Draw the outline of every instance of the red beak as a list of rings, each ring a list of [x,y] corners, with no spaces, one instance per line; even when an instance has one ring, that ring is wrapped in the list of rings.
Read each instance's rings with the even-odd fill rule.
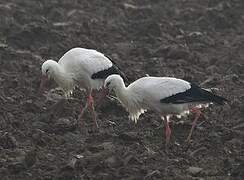
[[[47,88],[45,87],[48,81],[48,76],[44,75],[42,75],[41,80],[40,87],[40,91],[42,92]]]

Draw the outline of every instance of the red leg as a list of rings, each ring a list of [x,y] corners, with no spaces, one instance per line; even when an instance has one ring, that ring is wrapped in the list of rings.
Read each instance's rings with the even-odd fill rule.
[[[94,100],[90,92],[87,98],[87,102],[89,106],[93,105],[94,104]]]
[[[108,94],[108,89],[106,89],[103,87],[101,91],[101,93],[97,101],[97,106],[99,106],[101,102]]]
[[[91,99],[91,101],[89,97],[90,95],[91,97],[90,92],[88,97],[87,98],[87,99],[85,107],[83,109],[82,103],[80,106],[80,111],[79,120],[82,128],[84,126],[84,122],[83,118],[82,118],[85,112],[89,106],[92,100],[93,102],[93,99]]]
[[[168,146],[170,140],[171,134],[171,130],[169,126],[169,116],[166,116],[166,145]]]
[[[169,120],[170,116],[167,116],[162,118],[164,120],[165,124],[165,129],[166,143],[166,150],[167,148],[170,140],[171,134],[171,130],[169,124]]]
[[[93,98],[91,94],[91,91],[88,96],[87,102],[88,104],[88,106],[92,113],[94,124],[95,128],[98,128],[98,125],[96,119],[96,115],[94,107],[94,102]]]
[[[188,143],[190,141],[193,131],[196,125],[197,120],[198,120],[201,115],[201,111],[197,108],[193,108],[192,107],[191,112],[195,114],[195,118],[194,118],[190,132],[186,140]]]
[[[87,102],[84,108],[83,107],[81,103],[80,108],[80,113],[79,118],[81,125],[82,128],[84,125],[84,121],[82,117],[88,106]]]

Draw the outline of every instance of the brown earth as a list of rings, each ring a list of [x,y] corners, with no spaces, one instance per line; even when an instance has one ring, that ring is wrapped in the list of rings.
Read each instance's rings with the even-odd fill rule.
[[[7,180],[42,180],[111,179],[142,180],[169,179],[209,180],[244,179],[244,123],[243,119],[244,111],[244,0],[146,0],[80,0],[61,1],[53,0],[36,1],[32,0],[0,0],[0,180]],[[211,87],[218,88],[217,92],[230,100],[229,105],[221,106],[213,106],[205,111],[189,145],[184,143],[191,126],[192,116],[185,118],[183,124],[180,118],[171,123],[173,133],[168,154],[164,151],[164,131],[159,118],[154,112],[149,112],[142,116],[136,125],[129,121],[126,113],[119,103],[106,99],[97,109],[100,128],[100,132],[80,133],[76,125],[79,108],[79,101],[68,101],[60,109],[51,107],[55,102],[52,98],[48,99],[39,92],[39,86],[41,73],[40,68],[43,61],[51,58],[57,60],[69,49],[76,46],[97,49],[116,61],[132,81],[147,74],[157,76],[174,76],[196,82],[207,88]],[[91,117],[86,113],[87,130],[92,126]],[[78,92],[73,96],[84,100],[84,95]]]

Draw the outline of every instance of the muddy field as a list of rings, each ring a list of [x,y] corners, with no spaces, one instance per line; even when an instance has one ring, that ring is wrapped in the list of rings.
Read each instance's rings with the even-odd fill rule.
[[[95,179],[154,180],[158,179],[195,180],[239,180],[244,179],[244,35],[244,0],[238,0],[103,0],[72,0],[68,1],[48,0],[39,1],[27,0],[0,0],[0,180],[62,180]],[[217,93],[231,100],[228,106],[213,106],[205,110],[193,135],[192,142],[188,145],[184,142],[189,132],[193,116],[182,119],[175,118],[171,123],[172,137],[168,153],[165,152],[164,129],[159,117],[155,113],[151,112],[144,114],[136,125],[128,120],[128,115],[118,102],[107,99],[97,108],[100,131],[96,133],[90,131],[92,124],[90,114],[85,114],[87,132],[80,132],[76,125],[79,112],[79,101],[75,100],[68,101],[60,108],[52,108],[58,95],[54,91],[51,98],[39,92],[39,87],[41,74],[40,68],[45,59],[53,59],[58,60],[64,52],[75,46],[97,49],[119,64],[129,78],[130,82],[147,74],[155,76],[172,76],[193,81],[207,88],[211,87],[218,88]],[[85,95],[77,91],[73,96],[84,103]]]

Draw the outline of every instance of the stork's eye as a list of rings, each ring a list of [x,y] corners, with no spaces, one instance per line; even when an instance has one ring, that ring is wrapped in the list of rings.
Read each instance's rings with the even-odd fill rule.
[[[111,83],[112,82],[108,82],[106,85],[107,88]]]
[[[48,73],[49,69],[48,70],[47,68],[46,73]]]

